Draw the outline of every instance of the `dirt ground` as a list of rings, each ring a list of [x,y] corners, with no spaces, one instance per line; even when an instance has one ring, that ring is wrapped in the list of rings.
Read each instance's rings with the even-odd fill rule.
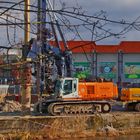
[[[138,112],[130,112],[126,111],[122,103],[120,102],[113,101],[111,102],[112,106],[112,112],[105,114],[84,115],[74,116],[50,116],[34,113],[36,112],[31,111],[30,114],[24,116],[22,113],[22,109],[20,104],[13,102],[8,102],[5,104],[3,104],[3,111],[0,112],[0,140],[16,139],[29,140],[37,140],[56,139],[69,138],[73,137],[82,138],[87,137],[106,136],[108,137],[124,135],[136,134],[140,134],[140,113]]]

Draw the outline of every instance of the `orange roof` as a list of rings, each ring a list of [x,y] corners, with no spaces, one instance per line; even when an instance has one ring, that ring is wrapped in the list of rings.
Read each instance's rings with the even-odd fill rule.
[[[123,41],[118,45],[96,45],[95,42],[87,41],[68,41],[67,44],[68,44],[70,51],[71,49],[73,53],[82,53],[84,52],[89,53],[94,51],[95,50],[97,51],[95,52],[104,53],[115,53],[121,50],[122,51],[125,53],[140,53],[140,41]],[[64,50],[64,46],[62,42],[60,42],[60,44],[62,48],[62,50]],[[55,42],[51,42],[51,44],[55,46]]]

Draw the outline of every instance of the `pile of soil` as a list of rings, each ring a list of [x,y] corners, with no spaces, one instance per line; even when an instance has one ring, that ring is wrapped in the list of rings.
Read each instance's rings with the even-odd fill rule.
[[[10,112],[21,111],[22,109],[22,107],[20,103],[15,101],[10,100],[6,100],[6,101],[0,103],[0,111],[3,112]]]

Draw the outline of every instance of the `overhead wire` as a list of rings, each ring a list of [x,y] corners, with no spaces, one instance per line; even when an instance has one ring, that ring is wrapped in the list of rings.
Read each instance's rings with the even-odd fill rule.
[[[83,24],[78,24],[77,26],[90,25],[91,25],[96,22],[94,22],[85,20],[85,19],[80,18],[80,16],[83,17],[92,18],[100,20],[109,22],[117,24],[125,25],[129,25],[128,26],[124,28],[124,29],[117,33],[113,33],[108,30],[105,29],[101,26],[96,26],[96,28],[97,28],[103,31],[108,34],[102,37],[98,38],[97,38],[93,41],[97,41],[96,42],[101,40],[112,36],[116,37],[120,35],[124,35],[126,33],[131,29],[133,28],[138,29],[139,29],[137,25],[136,27],[137,20],[134,20],[136,21],[130,23],[126,22],[110,20],[106,18],[102,18],[98,16],[93,16],[79,13],[74,13],[73,11],[59,10],[53,10],[50,12],[55,12],[59,14],[65,16],[63,15],[67,16],[77,19],[84,22]],[[6,9],[4,12],[0,13],[0,16],[5,14],[6,12],[10,10],[23,11],[24,9],[15,8],[15,6],[16,6],[23,3],[25,1],[19,1],[21,2],[16,3],[18,2],[13,3],[15,2],[9,2],[10,4],[14,4],[10,7],[7,7],[1,6],[1,8]],[[8,24],[1,24],[0,22],[0,26],[7,26],[12,25],[17,26],[27,24],[41,24],[43,23],[39,23],[35,22],[37,23],[30,22],[32,23],[17,22],[15,21],[14,23],[10,22],[7,20],[6,19],[7,23]],[[93,28],[90,30],[92,31],[92,35],[91,42],[88,44],[92,44],[94,32],[91,30],[93,30]],[[84,47],[80,45],[72,48],[73,49],[80,47]],[[31,10],[28,12],[37,12],[37,10]],[[72,28],[72,26],[76,28],[76,26],[77,25],[69,25],[69,27],[71,26]],[[64,26],[67,24],[63,23],[65,24],[60,24],[60,26]],[[32,7],[36,8],[38,7],[34,6],[36,7],[32,6]],[[46,22],[44,22],[50,24],[52,23]],[[4,2],[1,1],[0,3],[4,3]],[[46,13],[48,10],[49,9],[46,9]],[[9,3],[5,1],[5,2],[6,3],[8,4]],[[94,30],[95,30],[95,26],[94,29]],[[80,38],[82,39],[81,36]],[[77,17],[78,15],[78,19]],[[76,32],[78,32],[77,30]],[[85,45],[87,45],[86,43]]]
[[[19,4],[24,2],[24,0],[21,1],[16,3],[9,7],[1,13],[0,12],[0,16],[1,16],[5,13],[10,10],[17,5],[19,5]]]
[[[98,16],[89,15],[80,13],[79,11],[79,13],[75,13],[72,11],[60,10],[62,9],[58,10],[50,10],[46,9],[46,12],[53,12],[58,13],[64,15],[65,13],[74,15],[83,17],[87,17],[92,19],[92,18],[100,20],[109,22],[118,24],[127,25],[125,24],[129,25],[131,23],[129,22],[123,21],[119,21],[111,20],[106,17],[103,18]],[[15,9],[12,7],[9,9],[13,10],[26,11],[23,9]],[[36,10],[27,10],[30,12],[39,12]],[[30,7],[39,8],[37,6],[29,5]],[[7,9],[7,7],[2,6],[4,7],[1,6],[0,8],[4,8]],[[15,2],[14,4],[16,4]]]
[[[124,22],[122,23],[122,22],[115,22],[115,21],[106,20],[106,18],[104,20],[106,21],[109,21],[109,22],[119,23],[125,25],[128,24],[132,26],[132,23],[130,24],[130,23],[126,23],[126,22]],[[103,29],[103,28],[101,29],[101,27],[98,27],[99,29],[101,29],[101,30],[105,30],[105,29]],[[94,23],[88,23],[87,25],[89,25]],[[133,22],[133,26],[136,22]],[[114,36],[117,36],[117,34],[114,34]],[[84,20],[79,18],[79,20]],[[23,23],[18,23],[18,24],[23,24]],[[71,15],[67,15],[67,16],[71,16],[72,17]],[[81,16],[85,16],[85,15],[81,15]],[[73,16],[73,18],[77,18]],[[98,18],[98,17],[94,17],[94,18]],[[54,10],[53,12],[57,10]],[[79,13],[77,14],[79,16]],[[81,24],[81,25],[84,25],[84,24]],[[106,30],[107,33],[108,31]],[[64,27],[65,25],[63,25]],[[72,13],[75,14],[75,13]],[[122,31],[121,31],[122,34]],[[112,35],[113,35],[113,32]],[[88,16],[86,15],[86,16]],[[62,11],[61,11],[62,12]],[[59,14],[60,14],[60,13]],[[66,15],[66,14],[65,15]],[[100,18],[99,18],[100,19]],[[103,20],[103,19],[102,20]],[[85,21],[84,21],[85,22]],[[71,25],[72,26],[72,25]],[[136,27],[135,27],[136,28]],[[109,32],[110,33],[110,32]]]

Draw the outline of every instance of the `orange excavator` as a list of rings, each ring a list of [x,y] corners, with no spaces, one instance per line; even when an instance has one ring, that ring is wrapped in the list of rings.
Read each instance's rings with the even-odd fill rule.
[[[40,101],[36,104],[36,108],[38,112],[45,113],[52,115],[62,115],[88,114],[93,114],[97,112],[102,113],[107,113],[111,111],[111,106],[108,100],[115,99],[119,96],[118,95],[117,85],[116,85],[112,82],[79,82],[77,78],[60,78],[57,82],[55,86],[55,92],[45,99],[41,101]]]
[[[36,111],[42,113],[46,113],[51,115],[55,115],[84,114],[93,114],[96,112],[101,112],[106,113],[110,112],[111,108],[111,106],[108,100],[113,100],[111,99],[117,98],[118,94],[117,87],[113,82],[81,82],[76,78],[66,78],[68,77],[72,77],[72,53],[69,49],[66,41],[56,16],[54,12],[50,13],[49,12],[50,19],[53,23],[55,20],[55,24],[52,24],[52,30],[54,35],[55,40],[58,47],[59,53],[54,52],[54,53],[49,53],[50,49],[52,49],[51,52],[53,52],[54,48],[50,47],[42,50],[46,50],[45,59],[46,57],[46,63],[44,64],[45,68],[45,72],[42,74],[45,74],[45,80],[46,88],[46,92],[50,94],[50,96],[43,98],[45,99],[42,98],[36,103],[35,108]],[[63,42],[64,47],[64,51],[61,47],[59,43],[57,34],[58,32]],[[54,10],[53,9],[53,7],[50,1],[51,0],[48,0],[47,2],[48,9]],[[56,80],[54,80],[55,73],[56,71]],[[54,69],[55,65],[56,65],[57,70]],[[58,78],[58,77],[63,77],[59,79]],[[57,28],[57,31],[54,29]]]

